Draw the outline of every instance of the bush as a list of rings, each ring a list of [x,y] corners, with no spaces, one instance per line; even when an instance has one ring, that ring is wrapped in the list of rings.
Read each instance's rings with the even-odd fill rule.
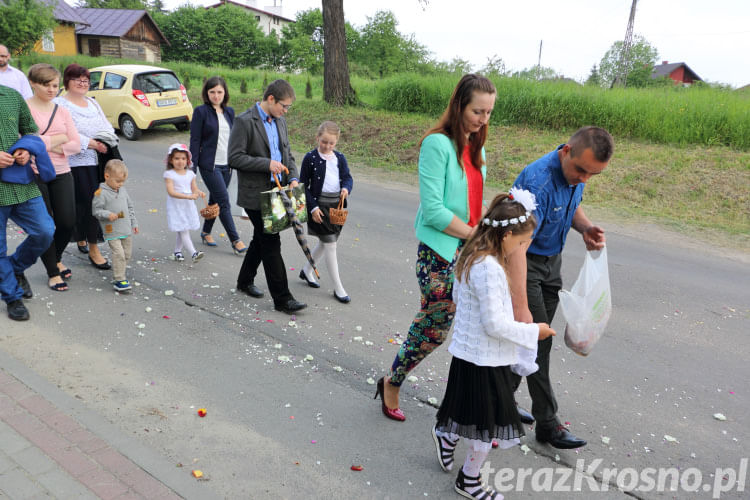
[[[594,124],[606,128],[615,136],[626,136],[661,143],[726,145],[739,149],[750,149],[750,102],[735,92],[706,88],[659,87],[643,89],[628,88],[604,89],[567,82],[538,82],[513,78],[496,78],[494,82],[498,91],[491,124],[515,124],[570,131],[586,125]],[[438,117],[448,103],[458,77],[411,75],[397,75],[380,83],[377,88],[376,106],[381,109],[397,112],[416,112]]]
[[[312,99],[312,88],[310,78],[308,77],[305,88],[305,97],[308,99]]]
[[[247,81],[244,77],[241,81],[240,88],[240,93],[243,94],[247,94],[248,87],[247,86]]]

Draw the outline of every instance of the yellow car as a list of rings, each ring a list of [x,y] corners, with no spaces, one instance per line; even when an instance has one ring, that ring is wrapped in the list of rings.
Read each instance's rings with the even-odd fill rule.
[[[188,98],[186,90],[172,70],[146,65],[109,65],[90,69],[90,88],[87,95],[99,103],[107,118],[114,128],[119,129],[125,138],[133,141],[140,138],[142,131],[162,124],[174,124],[179,131],[188,131],[193,112],[193,108]]]

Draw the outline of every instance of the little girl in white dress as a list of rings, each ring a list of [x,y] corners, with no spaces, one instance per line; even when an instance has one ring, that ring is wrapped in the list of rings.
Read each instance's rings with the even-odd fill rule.
[[[193,263],[200,260],[204,254],[196,250],[192,242],[189,231],[199,229],[200,225],[199,215],[194,200],[200,197],[205,198],[206,194],[198,189],[195,174],[189,167],[192,165],[191,154],[188,147],[184,144],[175,143],[169,147],[166,162],[167,168],[163,175],[166,185],[167,195],[167,219],[169,230],[177,232],[174,254],[175,261],[184,261],[183,249],[192,256]]]

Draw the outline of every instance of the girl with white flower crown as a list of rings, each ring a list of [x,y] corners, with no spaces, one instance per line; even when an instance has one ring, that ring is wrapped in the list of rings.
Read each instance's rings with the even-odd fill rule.
[[[499,194],[493,201],[474,233],[467,241],[456,264],[453,296],[456,304],[453,335],[449,350],[453,356],[446,390],[432,434],[441,468],[447,472],[452,470],[454,451],[460,437],[467,439],[468,452],[455,483],[455,491],[466,498],[503,499],[503,495],[481,485],[480,470],[495,439],[503,449],[519,444],[519,437],[524,435],[513,394],[511,373],[531,373],[537,369],[535,362],[537,341],[556,334],[546,323],[528,324],[515,321],[505,267],[509,257],[516,252],[525,252],[530,243],[536,221],[532,213],[536,207],[535,196],[528,191],[513,187],[508,194]]]

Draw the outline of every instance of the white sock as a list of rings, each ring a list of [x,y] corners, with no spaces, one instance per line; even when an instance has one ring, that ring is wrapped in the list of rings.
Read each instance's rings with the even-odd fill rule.
[[[463,468],[464,474],[470,477],[478,477],[480,474],[480,470],[491,448],[491,444],[476,440],[465,440],[469,448]]]
[[[311,254],[317,266],[320,266],[320,257],[322,256],[324,249],[322,242],[318,241],[316,247],[312,250]],[[314,277],[313,269],[310,263],[308,261],[302,270],[309,281],[318,283],[315,276]]]
[[[328,270],[333,283],[336,295],[340,297],[346,296],[347,294],[341,282],[339,275],[336,251],[337,242],[332,242],[330,243],[323,243],[324,251],[324,256]]]

